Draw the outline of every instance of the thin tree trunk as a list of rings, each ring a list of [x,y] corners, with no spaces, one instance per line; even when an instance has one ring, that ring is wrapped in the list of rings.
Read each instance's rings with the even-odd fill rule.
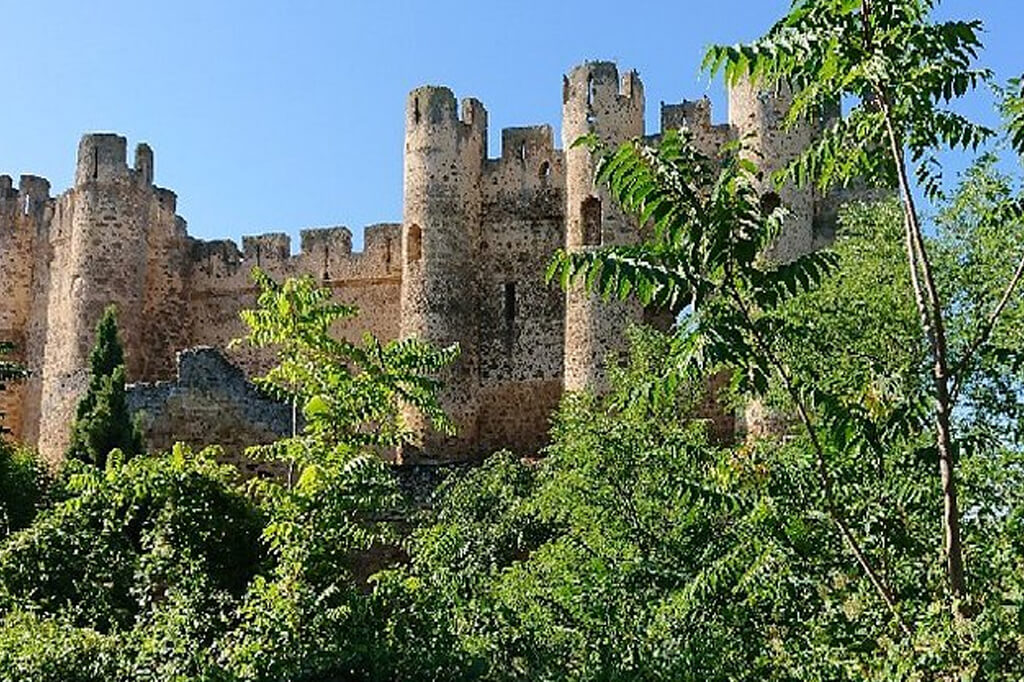
[[[929,340],[933,358],[933,379],[937,404],[935,417],[936,435],[943,500],[943,521],[947,579],[954,596],[961,600],[967,597],[960,528],[951,425],[952,399],[950,393],[950,380],[947,343],[942,309],[922,233],[908,175],[902,140],[896,133],[887,93],[879,87],[877,93],[885,122],[892,158],[897,170],[905,221],[906,245],[912,285],[923,328]],[[869,51],[873,48],[872,9],[871,0],[862,0],[865,47]]]
[[[923,326],[930,343],[933,359],[932,369],[936,403],[935,419],[936,435],[943,500],[943,519],[947,577],[954,596],[961,600],[967,596],[960,526],[951,421],[952,403],[949,389],[948,350],[943,318],[943,311],[923,237],[910,184],[902,145],[895,131],[888,102],[883,93],[881,104],[889,138],[891,155],[896,166],[904,212],[908,258],[914,292]]]

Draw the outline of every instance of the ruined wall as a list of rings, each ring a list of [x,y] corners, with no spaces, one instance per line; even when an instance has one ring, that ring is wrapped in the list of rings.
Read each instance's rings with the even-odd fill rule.
[[[129,411],[139,416],[147,449],[152,452],[167,451],[177,442],[183,442],[197,451],[212,444],[223,447],[225,461],[236,465],[247,475],[259,474],[261,464],[245,456],[245,449],[252,445],[269,443],[291,434],[292,412],[289,406],[267,398],[250,383],[242,371],[230,363],[217,348],[196,348],[177,354],[177,374],[175,380],[129,385],[127,393]]]
[[[403,222],[367,227],[363,252],[352,252],[352,233],[344,226],[304,230],[297,254],[286,234],[274,233],[245,237],[240,247],[231,241],[200,241],[189,236],[172,191],[153,186],[155,157],[147,144],[136,147],[133,167],[127,164],[127,140],[112,134],[85,135],[79,147],[74,187],[52,200],[46,181],[24,175],[16,192],[10,179],[0,175],[0,251],[14,257],[0,259],[0,337],[18,341],[33,377],[5,399],[11,426],[54,463],[61,457],[75,404],[86,383],[85,370],[97,320],[108,303],[118,304],[130,381],[147,382],[132,391],[149,415],[148,434],[154,446],[167,447],[175,432],[196,446],[227,438],[240,448],[242,440],[271,438],[281,430],[256,419],[239,378],[202,353],[183,356],[183,368],[176,365],[176,351],[199,345],[222,349],[246,332],[237,313],[257,301],[250,270],[257,265],[277,279],[310,274],[361,313],[336,331],[354,341],[367,330],[384,340],[416,336],[437,345],[460,344],[462,356],[444,375],[441,400],[460,429],[453,439],[433,432],[417,414],[406,415],[418,441],[400,455],[407,462],[477,458],[501,447],[533,455],[545,444],[549,418],[564,390],[603,389],[607,356],[623,348],[626,325],[643,321],[667,329],[676,311],[644,311],[636,302],[608,303],[574,289],[566,294],[544,283],[544,271],[555,249],[581,250],[634,242],[641,231],[594,182],[597,158],[588,150],[571,146],[580,136],[593,133],[608,146],[644,136],[644,89],[636,72],[620,73],[612,62],[588,62],[569,71],[562,88],[562,147],[557,149],[549,125],[504,129],[500,156],[487,158],[487,110],[474,98],[458,103],[450,89],[430,85],[410,92],[405,111]],[[702,151],[713,156],[729,141],[744,139],[747,154],[770,174],[799,153],[827,121],[780,130],[791,99],[787,92],[765,93],[742,84],[731,91],[729,124],[714,124],[708,99],[661,105],[661,130],[686,127]],[[823,198],[788,186],[777,196],[794,214],[773,255],[787,259],[825,243],[840,195]],[[271,364],[271,354],[242,347],[226,351],[227,358],[249,375],[263,372]],[[192,385],[190,361],[213,376]],[[712,415],[720,432],[731,430],[732,414]],[[210,387],[223,380],[225,396]]]

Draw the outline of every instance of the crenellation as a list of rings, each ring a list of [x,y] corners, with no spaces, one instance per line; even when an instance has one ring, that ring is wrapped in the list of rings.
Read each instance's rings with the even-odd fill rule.
[[[300,231],[301,248],[300,253],[305,256],[314,257],[329,253],[332,258],[341,257],[349,257],[352,253],[352,233],[346,226],[304,229]]]
[[[554,154],[554,135],[552,127],[546,124],[534,126],[505,128],[501,132],[501,160],[506,161],[513,161],[523,164],[538,157],[548,159]]]
[[[110,133],[85,134],[79,143],[75,180],[76,187],[91,183],[125,181],[129,178],[129,169],[127,165],[127,139],[119,135]]]
[[[166,211],[172,214],[176,213],[177,205],[177,194],[171,190],[160,187],[153,187],[158,204]],[[150,183],[152,182],[152,178],[150,176]]]
[[[38,204],[42,204],[50,199],[50,194],[51,186],[49,180],[39,176],[24,174],[19,179],[18,195],[22,198],[29,197]]]
[[[638,240],[637,226],[594,181],[599,157],[575,141],[591,133],[607,146],[645,137],[643,83],[635,71],[620,72],[615,63],[596,61],[579,65],[563,76],[561,146],[556,146],[551,125],[504,128],[498,158],[488,158],[488,111],[476,98],[457,99],[447,87],[425,86],[411,91],[405,107],[403,221],[365,227],[362,251],[352,251],[353,233],[344,226],[305,229],[296,255],[288,233],[249,234],[240,242],[190,238],[174,192],[154,185],[154,152],[145,142],[136,146],[132,168],[127,165],[127,139],[111,132],[83,135],[78,150],[73,187],[52,199],[47,180],[25,175],[16,190],[10,175],[0,177],[0,338],[16,341],[33,378],[0,398],[17,436],[34,445],[53,463],[60,461],[77,398],[86,384],[86,364],[96,322],[107,304],[118,305],[127,363],[133,404],[144,413],[150,447],[165,447],[179,437],[199,446],[220,440],[239,451],[245,443],[277,438],[283,431],[280,406],[263,404],[242,378],[266,371],[274,359],[270,352],[227,346],[246,332],[238,312],[257,303],[251,268],[257,264],[275,278],[311,276],[361,313],[334,328],[341,337],[355,341],[368,331],[385,341],[416,336],[439,346],[459,343],[460,357],[443,375],[440,399],[460,431],[452,438],[433,432],[420,414],[405,414],[417,441],[399,455],[404,461],[470,459],[501,447],[532,455],[544,445],[549,418],[566,390],[603,390],[607,358],[622,348],[624,327],[635,321],[671,325],[671,311],[644,310],[636,303],[606,303],[575,288],[566,293],[545,283],[544,272],[556,249],[585,250]],[[746,154],[774,171],[804,147],[828,120],[783,131],[780,125],[790,101],[786,93],[761,93],[741,84],[730,92],[729,124],[714,124],[708,98],[661,106],[661,130],[687,127],[702,152],[716,155],[729,140],[744,140]],[[822,199],[786,187],[779,198],[793,213],[775,256],[796,253],[829,238],[825,223],[834,219],[839,194]],[[210,349],[176,354],[199,345]]]
[[[143,183],[150,185],[153,183],[154,175],[154,156],[151,147],[145,143],[141,143],[136,146],[135,154],[134,169]]]
[[[243,260],[260,267],[270,268],[287,261],[291,256],[291,237],[283,233],[269,233],[259,235],[243,236],[242,241]]]
[[[726,145],[735,139],[735,130],[730,123],[716,124],[712,123],[712,103],[706,96],[696,101],[683,100],[680,104],[661,103],[661,134],[673,130],[685,129],[691,133],[695,147],[705,155],[714,156]]]

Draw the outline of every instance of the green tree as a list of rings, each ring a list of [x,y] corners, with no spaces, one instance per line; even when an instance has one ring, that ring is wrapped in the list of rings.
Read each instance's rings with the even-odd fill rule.
[[[253,453],[304,466],[346,461],[354,455],[399,446],[410,437],[401,417],[402,406],[422,411],[441,431],[451,431],[452,425],[437,401],[438,381],[434,375],[457,358],[457,345],[438,350],[414,338],[384,343],[367,333],[361,343],[353,343],[333,333],[338,322],[356,316],[357,309],[332,300],[332,291],[317,286],[311,277],[297,278],[278,283],[256,267],[252,275],[260,291],[256,307],[240,313],[249,330],[247,336],[232,343],[274,349],[278,363],[256,382],[271,393],[295,403],[303,419],[302,432]]]
[[[358,345],[336,336],[336,323],[357,314],[355,309],[332,300],[332,292],[307,277],[278,283],[257,268],[252,274],[260,290],[256,308],[241,313],[250,333],[238,343],[276,350],[278,363],[256,382],[269,391],[292,402],[303,417],[301,431],[272,445],[251,449],[253,455],[289,464],[287,483],[271,480],[255,484],[270,519],[262,536],[272,558],[273,568],[253,581],[240,608],[241,623],[217,645],[225,668],[242,680],[371,678],[380,658],[364,590],[354,572],[369,550],[396,539],[388,519],[398,517],[400,498],[395,479],[380,454],[407,441],[409,434],[401,418],[403,408],[418,409],[442,429],[452,428],[437,400],[438,381],[433,375],[456,358],[457,346],[438,350],[414,338],[383,343],[367,333]]]
[[[790,13],[752,44],[735,47],[713,47],[704,63],[713,72],[723,70],[729,83],[746,77],[762,88],[792,87],[797,94],[788,122],[814,117],[840,99],[851,99],[857,103],[785,172],[785,178],[824,190],[865,177],[898,187],[904,216],[904,241],[913,294],[932,362],[932,409],[942,489],[944,541],[947,580],[958,611],[969,595],[964,565],[956,466],[959,445],[953,422],[960,390],[986,348],[1024,273],[1024,255],[1010,277],[997,283],[999,292],[970,334],[957,346],[951,344],[942,287],[925,235],[911,175],[916,170],[916,179],[930,200],[942,197],[941,151],[954,148],[976,149],[996,134],[955,112],[954,101],[993,78],[990,70],[973,66],[982,46],[979,21],[936,21],[930,16],[938,0],[794,0]],[[1024,134],[1017,81],[1011,84],[1006,106],[1010,141],[1018,153],[1024,152]],[[1024,208],[1016,200],[1000,206],[998,214],[1005,224],[1019,218]]]
[[[666,304],[685,310],[677,330],[679,369],[686,372],[731,368],[740,393],[765,399],[780,393],[803,428],[803,440],[814,457],[823,508],[868,583],[886,606],[905,646],[934,631],[955,632],[957,625],[935,621],[930,603],[945,598],[958,617],[973,613],[995,588],[980,546],[970,548],[980,563],[977,587],[969,594],[963,568],[964,548],[956,465],[980,471],[1019,452],[1019,441],[994,426],[1015,423],[1020,393],[1018,352],[1011,341],[1019,334],[1016,291],[1024,269],[1017,232],[1024,207],[1020,194],[989,174],[966,179],[951,201],[943,192],[938,154],[946,147],[975,147],[996,135],[941,106],[989,78],[987,71],[970,68],[980,46],[977,22],[931,22],[929,2],[839,2],[811,0],[795,2],[791,13],[754,45],[710,50],[707,63],[712,70],[724,67],[730,82],[746,76],[762,87],[794,88],[795,100],[788,122],[819,116],[844,95],[860,102],[776,180],[816,183],[819,190],[864,179],[900,187],[898,231],[877,231],[874,252],[861,260],[878,266],[867,277],[904,288],[861,289],[852,310],[860,312],[884,290],[892,306],[869,308],[878,318],[849,318],[838,305],[798,310],[834,268],[835,254],[821,253],[786,263],[767,263],[761,255],[785,219],[784,210],[767,213],[757,205],[757,166],[732,155],[720,162],[699,156],[681,135],[669,135],[656,150],[637,140],[605,156],[598,178],[625,209],[654,229],[639,245],[557,256],[550,272],[568,286],[575,280],[609,297],[637,296],[644,304]],[[917,531],[931,526],[916,511],[930,499],[943,500],[935,534],[943,534],[944,582],[912,585],[912,576],[933,575],[926,554],[916,550],[894,565],[909,536],[926,548]],[[929,198],[944,207],[937,224],[942,238],[929,239],[919,217],[906,160],[918,164],[917,177]],[[1003,91],[1007,138],[1014,145],[1021,140],[1020,82]],[[921,475],[921,462],[933,462],[939,472],[934,488]],[[941,667],[963,663],[933,641],[924,649],[943,652]],[[903,250],[902,264],[875,256]],[[917,322],[911,324],[899,302],[909,302]],[[972,506],[990,504],[970,493]],[[902,520],[885,509],[904,509]],[[858,326],[879,336],[865,339]],[[932,444],[920,439],[930,429]]]
[[[102,469],[106,466],[109,453],[116,448],[129,458],[143,452],[143,437],[128,411],[125,386],[124,351],[119,337],[115,307],[110,306],[105,311],[97,326],[95,344],[90,356],[90,378],[88,388],[77,406],[76,417],[71,429],[71,439],[66,458],[83,461]]]

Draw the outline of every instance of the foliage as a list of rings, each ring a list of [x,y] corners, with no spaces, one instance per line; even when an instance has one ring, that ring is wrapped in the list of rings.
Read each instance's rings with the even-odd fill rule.
[[[980,21],[934,21],[931,14],[939,0],[795,0],[789,13],[758,40],[740,47],[712,47],[704,63],[713,72],[723,70],[729,83],[748,77],[759,88],[790,88],[796,95],[786,121],[819,120],[826,108],[849,98],[856,102],[849,114],[823,131],[816,142],[784,171],[783,178],[824,190],[865,178],[898,188],[904,214],[904,236],[911,285],[932,365],[931,403],[942,492],[943,543],[950,602],[961,617],[970,610],[961,533],[962,514],[958,499],[957,457],[964,444],[953,423],[960,387],[970,379],[967,375],[1001,319],[1024,274],[1024,255],[1018,258],[1019,266],[998,285],[1002,292],[981,323],[958,343],[948,335],[948,305],[943,297],[941,276],[926,238],[910,173],[913,164],[918,185],[930,201],[943,199],[941,153],[953,149],[976,150],[997,133],[956,113],[955,101],[992,79],[992,71],[974,66],[982,46]],[[1013,81],[1004,92],[1002,104],[1009,144],[1019,153],[1023,151],[1020,112],[1020,81]],[[1024,214],[1024,205],[1014,200],[992,217],[997,223],[1014,223]]]
[[[214,463],[209,452],[194,456],[182,447],[168,457],[138,458],[125,462],[116,452],[104,472],[82,464],[69,463],[68,498],[43,511],[31,526],[11,536],[0,549],[0,610],[8,612],[18,609],[46,614],[70,624],[106,633],[130,628],[138,617],[199,583],[206,593],[240,595],[262,560],[258,540],[262,525],[260,513],[232,486],[233,470]]]
[[[71,428],[71,441],[65,457],[89,463],[101,469],[106,466],[109,453],[116,448],[129,458],[143,451],[142,437],[128,410],[125,389],[124,354],[117,327],[116,308],[109,306],[97,326],[95,345],[90,356],[90,382],[77,407],[76,416]]]
[[[117,679],[117,651],[116,642],[98,633],[73,627],[53,618],[16,610],[6,615],[0,623],[0,682],[105,682]]]
[[[25,449],[0,441],[0,542],[11,533],[27,526],[31,523],[43,501],[50,483],[48,473],[33,453]]]
[[[993,79],[991,70],[973,65],[982,49],[980,21],[934,21],[930,15],[938,0],[795,0],[789,13],[760,38],[747,45],[711,47],[703,66],[712,73],[723,71],[729,84],[747,78],[762,88],[790,87],[795,93],[795,101],[787,116],[788,123],[815,119],[842,99],[853,104],[836,125],[827,129],[785,173],[800,184],[817,184],[822,190],[859,179],[876,179],[889,188],[898,184],[897,161],[888,151],[895,145],[901,157],[904,144],[917,167],[918,177],[931,198],[941,197],[939,151],[943,148],[976,149],[996,133],[957,114],[952,102]]]
[[[431,376],[453,362],[457,354],[457,346],[437,350],[414,338],[384,343],[367,334],[359,345],[331,334],[337,323],[358,314],[354,308],[332,301],[331,290],[318,287],[311,277],[290,279],[280,285],[258,268],[252,274],[260,290],[256,308],[240,313],[249,330],[245,338],[238,341],[258,348],[273,347],[278,354],[278,364],[256,382],[280,397],[298,402],[304,421],[303,435],[274,444],[263,452],[278,459],[295,461],[302,465],[346,460],[361,449],[397,446],[409,436],[401,420],[401,407],[407,406],[423,413],[444,431],[453,427],[437,401],[438,380]]]
[[[367,619],[370,605],[355,574],[358,564],[368,560],[367,554],[394,540],[387,517],[395,515],[400,500],[393,476],[377,455],[382,449],[403,444],[409,436],[401,417],[403,409],[419,410],[443,430],[452,427],[437,401],[438,382],[434,375],[456,359],[457,347],[437,350],[415,339],[382,343],[368,334],[359,345],[335,336],[337,323],[356,314],[353,308],[332,301],[331,291],[317,287],[311,278],[291,279],[280,285],[258,269],[252,273],[260,289],[257,308],[241,313],[250,333],[243,341],[255,347],[273,347],[279,362],[258,383],[280,396],[294,400],[304,416],[302,432],[254,453],[299,465],[298,482],[263,482],[256,486],[269,518],[262,537],[274,563],[272,569],[252,582],[239,609],[240,624],[217,645],[218,657],[225,670],[243,680],[371,678],[382,660]]]

